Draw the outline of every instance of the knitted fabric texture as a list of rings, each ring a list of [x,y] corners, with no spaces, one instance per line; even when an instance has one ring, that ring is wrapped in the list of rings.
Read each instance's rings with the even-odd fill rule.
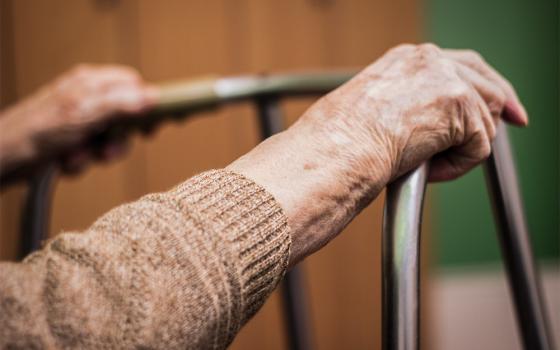
[[[269,193],[252,181],[240,175],[224,170],[215,170],[198,175],[168,192],[148,195],[135,202],[117,207],[100,218],[88,229],[80,233],[72,232],[64,233],[49,241],[43,249],[29,256],[21,263],[0,262],[0,348],[96,348],[221,349],[227,347],[241,327],[259,308],[281,279],[287,267],[289,255],[290,237],[286,219],[279,205]]]

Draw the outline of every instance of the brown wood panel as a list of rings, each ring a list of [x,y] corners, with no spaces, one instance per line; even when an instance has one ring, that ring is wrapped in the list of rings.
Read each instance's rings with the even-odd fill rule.
[[[13,52],[14,44],[12,6],[11,1],[0,1],[0,108],[3,108],[12,103],[16,100],[16,93],[14,66],[15,65]]]
[[[11,1],[0,1],[0,108],[4,108],[12,103],[16,100],[16,96],[15,75],[13,71],[14,66],[13,47],[13,28],[12,5]],[[1,193],[0,208],[0,259],[16,259],[18,247],[17,242],[17,230],[19,223],[19,209],[22,205],[21,200],[25,193],[25,186],[19,185],[5,190]],[[0,137],[2,137],[2,132],[0,129]]]
[[[34,2],[22,0],[13,9],[17,94],[23,95],[78,61],[121,62],[135,65],[149,80],[156,81],[197,75],[276,71],[365,66],[396,43],[417,41],[420,9],[418,0],[317,0],[279,1],[275,0],[199,1],[191,0],[67,1]],[[78,178],[62,180],[58,187],[54,205],[53,230],[82,228],[109,208],[145,193],[164,190],[203,170],[224,166],[256,144],[259,138],[253,107],[246,103],[195,116],[183,122],[165,125],[150,139],[135,140],[133,152],[123,161],[106,167],[96,167]],[[311,296],[314,326],[319,349],[371,349],[380,347],[380,235],[382,198],[379,198],[352,223],[339,238],[305,262]],[[235,340],[232,349],[285,349],[280,298],[275,294]],[[289,123],[293,122],[313,101],[307,99],[282,103]],[[2,217],[2,231],[13,229]],[[3,196],[2,203],[16,201]]]
[[[135,64],[137,35],[133,32],[136,28],[134,1],[97,1],[87,0],[69,1],[61,0],[42,2],[28,0],[18,1],[3,0],[9,5],[13,45],[11,54],[14,64],[9,71],[14,77],[12,82],[5,88],[11,88],[16,96],[22,98],[74,65],[82,62],[99,63],[118,63]],[[116,205],[136,197],[144,186],[142,179],[143,172],[137,170],[144,150],[136,146],[127,159],[109,166],[94,166],[79,177],[62,177],[57,182],[52,211],[51,231],[57,233],[63,230],[71,230],[84,228],[100,215]],[[19,213],[11,212],[2,216],[1,227],[3,232],[10,236],[10,246],[14,246],[13,238],[19,224]],[[10,197],[2,198],[3,202],[17,202],[18,208],[23,201],[24,191],[20,191]],[[1,257],[12,259],[16,256],[12,253]],[[130,176],[136,173],[141,175]]]
[[[160,80],[201,75],[237,73],[241,71],[232,64],[238,55],[231,45],[229,20],[231,4],[225,1],[210,2],[182,1],[166,1],[166,7],[151,1],[140,1],[140,60],[142,69],[151,80]],[[256,144],[257,137],[253,114],[249,106],[237,106],[212,113],[207,113],[191,118],[184,123],[164,126],[146,150],[146,169],[148,189],[152,191],[165,189],[200,171],[215,167],[223,167]]]

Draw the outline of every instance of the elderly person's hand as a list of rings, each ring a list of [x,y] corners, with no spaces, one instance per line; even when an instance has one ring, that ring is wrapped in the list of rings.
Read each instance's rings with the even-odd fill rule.
[[[501,117],[517,125],[527,125],[527,114],[509,83],[485,63],[481,56],[472,51],[447,51],[430,44],[417,46],[403,45],[393,49],[341,88],[326,97],[307,116],[308,122],[323,126],[334,141],[343,149],[348,140],[353,140],[351,150],[370,172],[376,172],[375,176],[390,181],[417,166],[424,160],[432,158],[430,165],[430,179],[435,181],[452,179],[462,175],[489,155],[491,141],[495,136],[496,124]],[[364,151],[360,155],[355,151]]]
[[[230,165],[231,169],[240,172],[262,184],[283,204],[292,230],[292,263],[318,249],[341,231],[343,227],[389,183],[397,177],[430,159],[430,179],[435,181],[452,179],[463,174],[487,157],[499,118],[520,126],[526,125],[528,121],[526,113],[509,83],[484,62],[479,55],[471,51],[447,51],[430,44],[420,45],[403,45],[391,50],[343,86],[318,101],[289,130],[268,140],[248,154]]]
[[[87,144],[89,137],[97,131],[102,130],[107,123],[116,118],[129,118],[148,110],[156,101],[156,90],[145,84],[137,72],[128,67],[111,65],[103,66],[79,65],[19,103],[2,112],[0,116],[0,170],[5,173],[52,153],[70,149],[61,160],[64,169],[71,171],[80,170],[91,158],[111,159],[122,153],[125,145],[123,139],[109,140],[104,145],[95,145]]]
[[[431,158],[431,180],[445,180],[461,175],[488,156],[496,125],[500,118],[518,125],[527,124],[527,116],[509,84],[476,55],[469,52],[442,50],[432,45],[409,46],[392,50],[349,82],[316,103],[288,130],[266,140],[224,170],[206,172],[181,184],[170,191],[152,195],[112,210],[80,234],[69,232],[49,242],[46,247],[21,263],[3,264],[0,270],[0,330],[4,330],[6,346],[48,347],[52,344],[86,348],[103,344],[107,347],[226,348],[240,328],[257,310],[281,279],[288,261],[293,264],[326,244],[396,177]],[[58,130],[60,143],[78,143],[92,127],[104,123],[113,113],[137,113],[152,104],[149,91],[133,74],[124,73],[121,80],[115,81],[116,72],[97,71],[106,78],[87,79],[72,77],[60,81],[31,99],[20,112],[22,119],[41,114],[33,119],[39,130]],[[55,310],[54,317],[45,317],[45,310]],[[30,315],[37,324],[30,327]]]

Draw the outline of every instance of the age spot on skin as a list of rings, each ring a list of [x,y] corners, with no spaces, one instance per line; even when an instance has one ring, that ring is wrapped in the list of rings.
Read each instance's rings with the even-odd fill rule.
[[[306,170],[313,170],[317,168],[317,164],[312,162],[310,163],[305,163],[303,169]]]

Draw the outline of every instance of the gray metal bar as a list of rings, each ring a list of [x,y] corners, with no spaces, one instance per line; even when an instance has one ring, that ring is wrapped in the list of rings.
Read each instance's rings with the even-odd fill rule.
[[[43,168],[30,180],[25,204],[21,218],[20,253],[20,258],[23,258],[32,252],[40,248],[42,241],[48,237],[51,198],[54,187],[54,180],[57,168],[53,165],[48,165]]]
[[[422,206],[428,167],[424,165],[388,186],[383,226],[383,349],[418,349],[419,277],[419,246]],[[525,348],[549,350],[553,348],[533,259],[510,147],[505,130],[500,130],[493,146],[494,151],[485,167],[504,257]],[[277,101],[270,96],[311,95],[325,93],[335,88],[350,78],[352,73],[318,73],[269,76],[250,76],[190,81],[167,85],[156,113],[182,113],[206,108],[229,101],[259,96],[258,101],[263,137],[267,137],[282,129]],[[54,174],[52,166],[32,183],[28,196],[22,226],[22,256],[39,247],[40,243],[46,236],[51,185]],[[302,284],[301,272],[296,266],[287,276],[283,287],[292,349],[310,349],[312,341]]]
[[[401,177],[387,187],[385,209],[383,219],[382,267],[382,348],[386,350],[404,350],[419,349],[419,318],[420,300],[419,296],[420,238],[420,229],[422,218],[423,202],[429,165],[424,164],[417,169]]]
[[[427,173],[427,165],[422,167],[400,179],[388,186],[383,226],[383,350],[419,349],[419,265],[420,229],[423,197]],[[547,321],[547,317],[538,276],[534,261],[511,149],[504,124],[500,124],[491,155],[485,164],[485,170],[488,190],[490,194],[503,255],[523,344],[525,350],[550,350],[554,348]]]
[[[173,111],[227,101],[244,99],[258,96],[271,95],[281,96],[314,95],[322,94],[331,91],[351,78],[354,73],[341,71],[339,72],[324,72],[281,74],[268,75],[264,74],[224,77],[208,77],[164,83],[160,85],[161,96],[157,111]]]
[[[313,335],[309,313],[310,308],[308,303],[304,276],[304,272],[301,265],[297,265],[287,272],[281,285],[281,289],[284,309],[285,323],[288,336],[288,342],[290,350],[306,350],[314,348]],[[262,97],[257,100],[257,105],[259,113],[262,139],[265,139],[283,130],[283,121],[282,112],[278,102],[278,98],[273,96]]]
[[[324,72],[266,75],[251,75],[228,77],[207,77],[170,82],[159,84],[160,94],[160,99],[155,109],[144,118],[127,118],[118,121],[93,139],[94,142],[100,139],[106,139],[115,134],[122,134],[162,120],[169,115],[185,114],[197,112],[215,107],[228,102],[257,97],[262,98],[273,95],[280,96],[318,95],[326,93],[339,86],[352,77],[353,72]],[[40,173],[43,175],[34,176],[26,200],[26,204],[20,229],[21,243],[20,255],[24,257],[40,246],[40,242],[46,237],[45,229],[48,225],[48,210],[50,203],[49,189],[54,178],[52,174]],[[19,174],[2,174],[2,180],[14,181],[18,178]],[[25,173],[42,172],[32,165],[25,165]],[[46,160],[47,168],[54,166],[54,162]]]
[[[525,350],[550,350],[554,348],[550,331],[547,322],[547,317],[542,296],[539,277],[536,269],[517,179],[514,161],[505,125],[498,125],[498,132],[493,144],[493,151],[485,166],[485,171],[488,189],[493,207],[498,236],[507,273],[511,292],[516,313],[517,323],[522,336],[522,341]]]

